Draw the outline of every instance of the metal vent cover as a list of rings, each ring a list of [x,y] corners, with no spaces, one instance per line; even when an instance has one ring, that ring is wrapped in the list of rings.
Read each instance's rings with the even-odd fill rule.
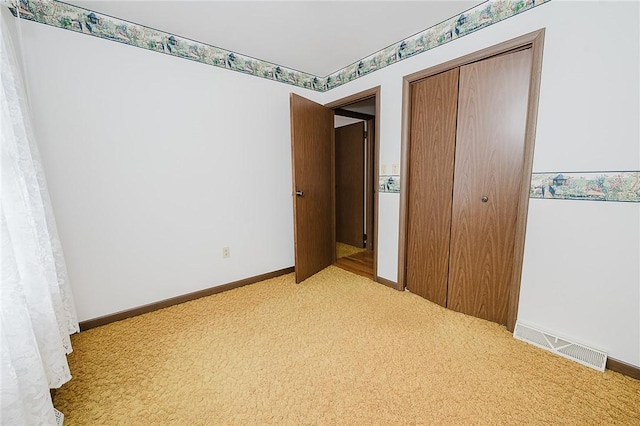
[[[585,346],[537,329],[533,327],[517,322],[514,333],[515,338],[547,350],[565,358],[575,361],[581,364],[595,369],[600,371],[604,371],[606,366],[607,356],[606,352]]]

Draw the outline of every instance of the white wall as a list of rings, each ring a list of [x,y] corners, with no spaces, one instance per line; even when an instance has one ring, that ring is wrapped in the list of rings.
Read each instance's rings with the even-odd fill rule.
[[[289,91],[317,100],[319,94],[290,86],[43,25],[22,21],[28,80],[32,96],[34,121],[80,320],[85,320],[229,282],[293,266],[293,242],[289,110]],[[231,258],[222,260],[222,247],[230,247]]]
[[[639,170],[638,2],[564,2],[556,0],[550,3],[322,94],[28,22],[23,23],[28,72],[36,127],[81,321],[90,318],[293,265],[288,92],[292,91],[326,103],[381,85],[380,168],[400,163],[401,92],[403,76],[546,26],[546,35],[534,171]],[[640,205],[578,201],[531,200],[519,316],[523,321],[604,349],[613,357],[640,367]],[[397,280],[399,195],[383,193],[379,198],[378,275],[389,280]],[[231,246],[231,259],[221,260],[221,247]]]
[[[545,27],[546,31],[537,134],[534,159],[534,171],[577,171],[640,170],[639,98],[639,4],[635,2],[564,2],[556,0],[532,10],[327,92],[323,101],[330,102],[376,86],[381,85],[380,168],[400,163],[402,77],[406,75]],[[528,223],[519,312],[519,320],[606,350],[612,357],[640,367],[640,204],[547,200],[531,200]],[[389,280],[397,280],[397,263],[399,195],[383,193],[379,197],[378,275]]]

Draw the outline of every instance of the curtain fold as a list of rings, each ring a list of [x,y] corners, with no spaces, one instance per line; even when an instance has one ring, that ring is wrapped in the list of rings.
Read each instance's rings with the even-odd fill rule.
[[[57,388],[71,379],[66,357],[72,349],[69,335],[79,330],[65,263],[34,135],[29,118],[28,104],[11,32],[3,18],[0,51],[1,78],[0,97],[1,110],[0,121],[1,150],[0,212],[1,252],[0,299],[2,388],[1,393],[2,413],[1,424],[9,425],[56,424],[55,415],[48,388]]]

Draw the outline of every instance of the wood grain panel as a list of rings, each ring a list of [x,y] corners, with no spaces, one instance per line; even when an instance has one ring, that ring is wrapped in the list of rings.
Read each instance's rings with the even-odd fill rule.
[[[293,191],[303,191],[305,196],[293,196],[294,210],[294,232],[295,276],[298,283],[333,263],[335,254],[334,229],[333,221],[335,208],[332,189],[334,184],[333,166],[334,120],[332,110],[292,93],[290,97],[293,186]]]
[[[608,357],[606,364],[606,368],[613,371],[626,375],[635,379],[640,380],[640,367],[635,366],[613,358]]]
[[[461,67],[460,72],[457,136],[448,295],[448,308],[502,324],[507,322],[509,293],[512,276],[518,207],[520,197],[531,66],[531,48],[491,58]],[[488,202],[482,202],[482,196],[488,197]]]
[[[365,183],[364,144],[364,122],[360,122],[335,129],[336,216],[336,240],[356,247],[364,247],[364,187]]]
[[[408,228],[406,253],[407,257],[406,286],[410,291],[443,306],[447,304],[447,290],[454,164],[459,69],[457,68],[414,83],[411,88],[411,118],[409,148]]]
[[[348,271],[368,278],[373,279],[373,268],[374,252],[367,250],[362,252],[354,254],[350,256],[337,259],[334,265]]]
[[[532,171],[539,98],[539,92],[541,80],[544,39],[545,29],[531,33],[532,65],[529,93],[527,120],[525,135],[525,148],[523,164],[521,175],[521,190],[517,224],[514,257],[514,267],[512,272],[507,325],[507,330],[514,333],[518,310],[524,253],[529,201],[529,191]]]
[[[365,187],[367,188],[366,195],[365,213],[366,221],[366,230],[367,240],[365,245],[367,249],[373,251],[375,246],[374,229],[374,192],[377,188],[377,181],[374,176],[375,152],[375,119],[367,120],[367,134],[365,171]]]

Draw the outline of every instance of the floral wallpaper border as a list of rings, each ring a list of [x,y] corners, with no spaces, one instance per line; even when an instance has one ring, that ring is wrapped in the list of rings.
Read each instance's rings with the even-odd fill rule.
[[[322,79],[314,75],[302,72],[196,41],[134,23],[54,0],[20,0],[20,17],[32,21],[153,51],[268,79],[322,92],[323,84]],[[17,16],[15,8],[11,12]]]
[[[439,46],[545,3],[552,0],[488,0],[477,6],[390,46],[325,77],[316,76],[189,39],[55,0],[19,0],[20,17],[28,20],[178,57],[321,92],[325,92],[375,71]],[[17,16],[15,6],[11,11]]]
[[[327,91],[400,61],[432,49],[545,3],[552,0],[488,0],[477,6],[390,46],[325,77],[316,76],[151,28],[55,0],[19,0],[19,13],[21,18],[153,51],[321,92]],[[548,173],[532,173],[530,198],[632,202],[640,202],[640,171],[624,171],[620,172]],[[380,175],[379,180],[379,192],[400,193],[400,175]],[[14,16],[18,16],[17,8],[11,7]]]
[[[609,172],[591,172],[575,173],[571,172],[553,173],[533,173],[531,181],[530,198],[558,199],[571,200],[611,201],[620,202],[640,202],[640,171],[625,171]]]
[[[605,172],[592,172],[532,173],[529,198],[602,201],[640,203],[640,171],[609,171]],[[379,175],[379,193],[400,193],[400,175]]]
[[[552,0],[488,0],[464,12],[390,46],[325,77],[324,82],[324,91],[329,90],[380,69],[442,45],[543,4]]]
[[[379,175],[379,192],[384,193],[400,193],[400,175]]]

